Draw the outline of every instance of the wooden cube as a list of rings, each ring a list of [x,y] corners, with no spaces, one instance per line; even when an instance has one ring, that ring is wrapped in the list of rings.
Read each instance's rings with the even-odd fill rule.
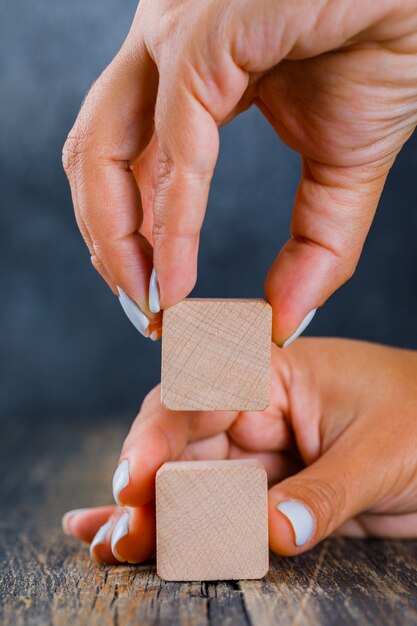
[[[267,479],[265,470],[261,463],[255,460],[229,460],[225,461],[197,461],[165,463],[158,471],[156,481],[157,563],[157,573],[162,579],[170,581],[187,581],[256,579],[261,578],[267,573],[269,565],[267,504]]]
[[[170,410],[264,410],[270,402],[270,373],[272,310],[269,304],[264,300],[188,299],[164,311],[163,318],[161,401]]]

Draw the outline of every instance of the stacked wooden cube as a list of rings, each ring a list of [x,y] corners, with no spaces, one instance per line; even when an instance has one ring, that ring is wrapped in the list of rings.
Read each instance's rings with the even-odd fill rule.
[[[216,580],[261,578],[267,573],[268,566],[267,479],[263,466],[256,460],[168,462],[159,469],[156,480],[157,546],[157,572],[164,580]],[[164,311],[163,328],[161,400],[171,411],[263,411],[270,402],[271,310],[269,304],[261,300],[222,300],[188,299]]]

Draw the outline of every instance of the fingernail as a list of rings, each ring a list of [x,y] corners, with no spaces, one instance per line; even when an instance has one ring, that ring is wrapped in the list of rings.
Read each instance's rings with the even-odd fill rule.
[[[129,513],[125,511],[116,524],[112,534],[111,543],[111,547],[113,555],[120,561],[124,561],[117,551],[117,545],[120,540],[128,534],[129,530]]]
[[[153,331],[150,336],[150,339],[153,341],[157,341],[159,337],[159,336],[157,331]]]
[[[110,520],[100,527],[93,539],[90,545],[90,557],[97,561],[97,559],[94,553],[94,550],[96,546],[105,542],[108,534],[112,526],[112,521]]]
[[[62,528],[65,534],[67,535],[71,535],[70,529],[69,527],[69,523],[72,517],[87,510],[89,510],[85,508],[80,508],[78,509],[70,510],[63,515],[61,523],[62,523]]]
[[[314,519],[311,513],[304,504],[295,500],[287,500],[277,504],[277,509],[288,519],[292,526],[294,531],[296,547],[303,546],[312,536],[314,529]]]
[[[149,321],[145,314],[143,313],[137,305],[121,288],[117,286],[117,288],[119,295],[119,300],[122,307],[124,311],[128,318],[138,331],[145,337],[149,337]]]
[[[153,313],[160,313],[160,300],[158,284],[155,269],[153,269],[151,274],[149,286],[149,310]]]
[[[118,466],[114,474],[112,484],[114,500],[115,500],[117,504],[121,505],[121,502],[119,500],[119,495],[121,491],[129,484],[130,476],[130,464],[128,459],[124,459]]]
[[[283,345],[283,349],[289,345],[298,338],[301,333],[305,330],[312,320],[317,310],[317,308],[315,308],[305,317],[297,329],[290,338],[285,341]]]

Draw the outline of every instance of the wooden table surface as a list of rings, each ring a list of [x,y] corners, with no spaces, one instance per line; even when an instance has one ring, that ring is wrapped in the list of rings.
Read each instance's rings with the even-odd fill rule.
[[[403,626],[417,623],[417,541],[329,540],[306,555],[290,559],[272,556],[270,572],[262,581],[204,583],[164,583],[157,577],[153,562],[138,566],[98,567],[89,560],[88,548],[64,536],[60,527],[60,516],[68,509],[111,501],[110,483],[121,443],[128,427],[127,419],[114,418],[99,422],[95,420],[61,420],[49,423],[29,422],[13,419],[0,426],[1,503],[0,536],[0,624],[9,626],[34,625],[78,626],[113,625],[118,626],[166,624],[170,626],[243,625],[321,626],[362,624]]]

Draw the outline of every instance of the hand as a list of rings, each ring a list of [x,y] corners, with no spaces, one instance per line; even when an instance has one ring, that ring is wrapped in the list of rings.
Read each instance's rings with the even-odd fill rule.
[[[99,562],[139,562],[150,557],[155,549],[154,483],[157,470],[167,460],[258,458],[265,466],[270,484],[269,499],[269,529],[271,549],[284,556],[304,552],[332,533],[357,536],[417,537],[417,419],[417,353],[358,342],[341,340],[303,339],[283,352],[273,346],[271,405],[265,412],[171,412],[161,407],[159,386],[148,395],[125,441],[114,483],[115,495],[121,506],[103,507],[68,513],[64,518],[64,530],[80,539],[92,543],[92,556]],[[287,505],[288,501],[298,502],[301,506]]]
[[[245,0],[193,2],[189,0],[142,0],[129,34],[119,53],[93,86],[64,147],[64,165],[70,181],[78,224],[89,248],[94,265],[116,293],[116,285],[122,287],[156,326],[159,322],[149,311],[158,312],[158,286],[162,309],[182,300],[195,285],[198,244],[211,179],[219,149],[218,127],[256,103],[283,141],[302,155],[303,172],[295,200],[290,239],[280,251],[266,279],[265,293],[274,310],[273,340],[282,346],[328,297],[353,274],[390,167],[417,124],[417,10],[415,2],[359,0],[321,2],[282,0]],[[152,290],[153,307],[148,305],[148,282],[153,264],[156,270]]]

